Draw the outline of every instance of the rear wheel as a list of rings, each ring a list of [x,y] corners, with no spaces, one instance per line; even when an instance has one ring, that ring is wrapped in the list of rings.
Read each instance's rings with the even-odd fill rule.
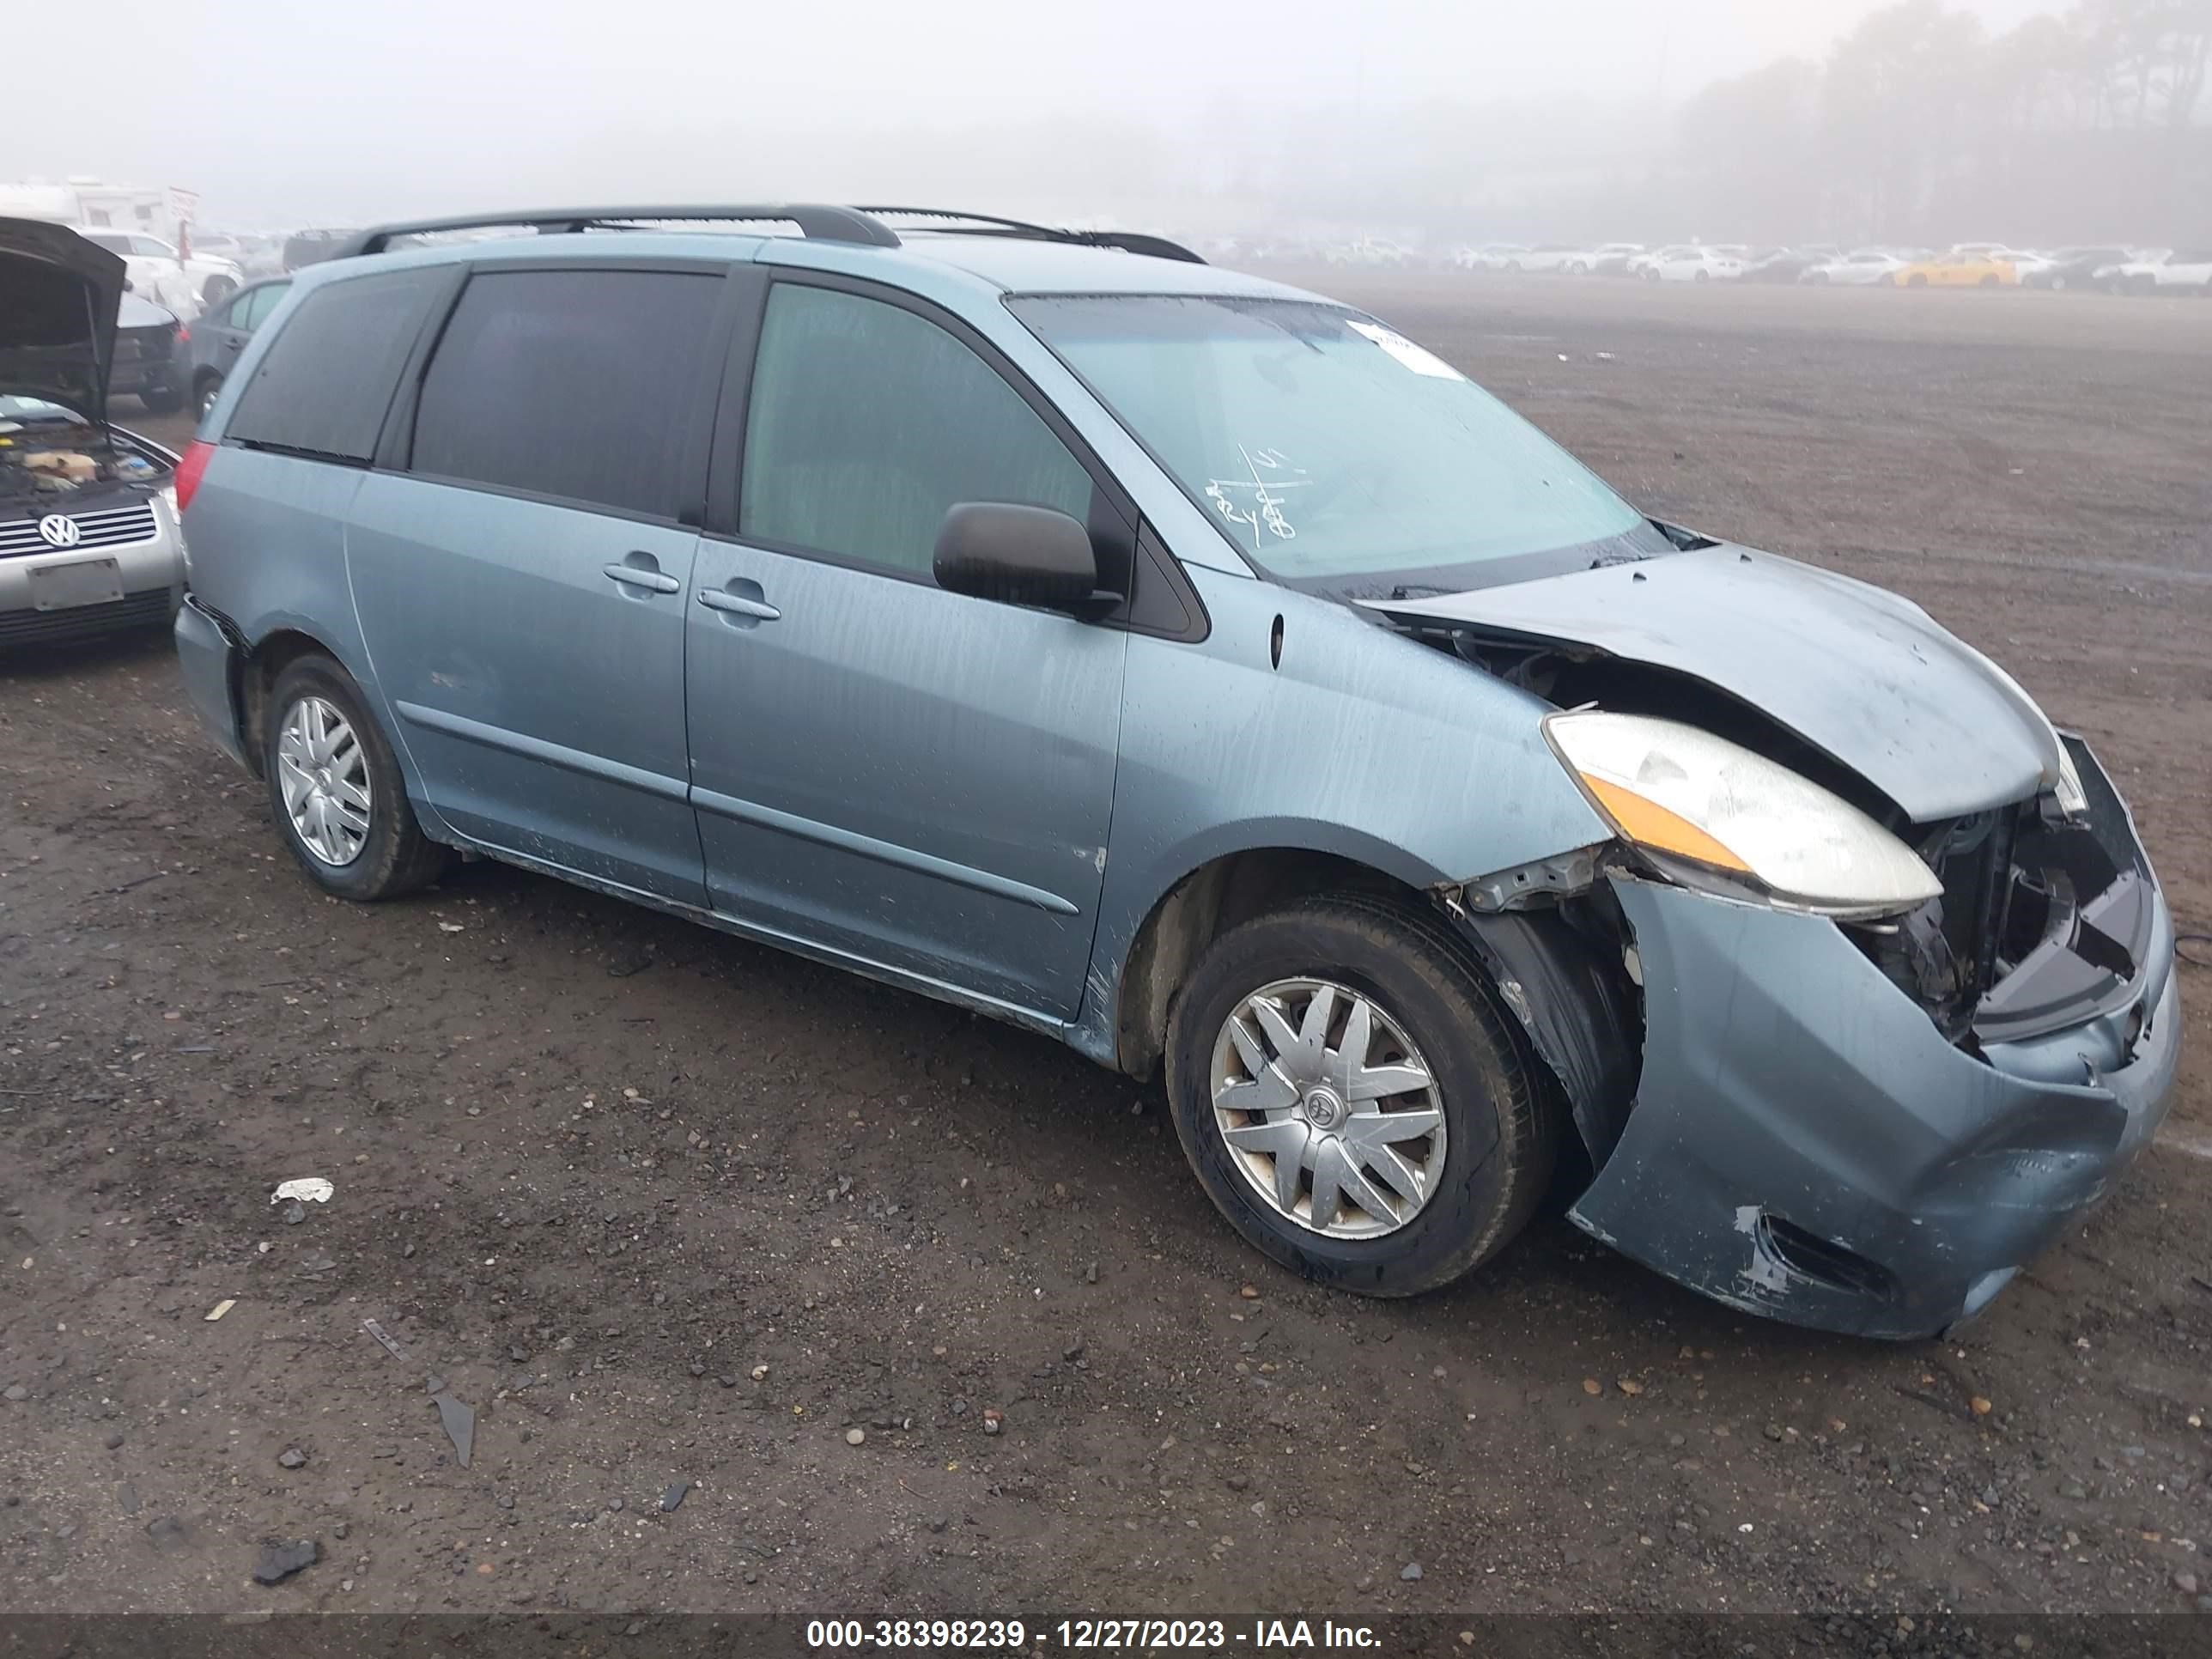
[[[159,414],[173,413],[183,408],[185,401],[185,394],[179,389],[165,386],[141,391],[140,401],[149,412]]]
[[[1264,915],[1231,929],[1207,948],[1178,1000],[1169,1036],[1169,1089],[1179,1138],[1207,1194],[1248,1243],[1307,1279],[1370,1296],[1407,1296],[1443,1285],[1489,1259],[1525,1225],[1548,1184],[1557,1142],[1546,1084],[1471,963],[1439,925],[1410,909],[1358,896],[1334,896]]]
[[[1701,268],[1693,272],[1693,281],[1700,283],[1709,281],[1710,272]]]
[[[264,761],[272,816],[297,862],[316,884],[338,896],[368,902],[403,896],[434,881],[447,868],[450,854],[421,833],[394,755],[349,675],[331,658],[310,653],[285,666],[270,694],[266,712]]]
[[[221,392],[223,380],[220,374],[209,373],[201,375],[197,382],[194,395],[194,411],[197,417],[204,421]]]
[[[2000,280],[1995,274],[1988,274],[1980,278],[1978,285],[1983,288],[1994,288],[2000,285]]]
[[[1925,288],[1928,284],[1928,279],[1925,275],[1915,273],[1905,279],[1905,286],[1911,288]]]
[[[203,303],[210,307],[220,303],[235,290],[238,284],[228,276],[219,274],[211,276],[206,281],[202,291]]]

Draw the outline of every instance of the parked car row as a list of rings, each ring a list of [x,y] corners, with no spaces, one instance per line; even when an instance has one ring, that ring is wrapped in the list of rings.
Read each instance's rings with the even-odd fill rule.
[[[2112,245],[2063,246],[2039,252],[1987,242],[1956,244],[1946,250],[1891,246],[1842,247],[1821,243],[1786,246],[1686,243],[1652,247],[1618,242],[1594,245],[1492,243],[1456,249],[1449,262],[1461,270],[1629,276],[1652,281],[1698,282],[1728,280],[1847,286],[2094,289],[2110,292],[2212,294],[2212,251]]]

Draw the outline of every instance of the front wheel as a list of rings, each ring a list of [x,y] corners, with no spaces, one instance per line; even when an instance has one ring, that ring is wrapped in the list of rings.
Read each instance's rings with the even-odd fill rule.
[[[203,302],[209,308],[219,304],[235,290],[238,283],[228,276],[218,274],[210,277],[206,282],[202,291]]]
[[[402,896],[435,881],[447,867],[449,853],[424,836],[412,811],[395,757],[352,680],[334,660],[313,653],[296,659],[279,674],[266,710],[264,761],[272,816],[296,861],[318,886],[339,897],[369,902]]]
[[[222,383],[222,376],[209,373],[202,376],[196,390],[194,402],[194,413],[198,419],[204,420],[220,395]]]
[[[1239,925],[1207,948],[1178,1001],[1169,1036],[1168,1082],[1178,1137],[1209,1198],[1247,1241],[1283,1266],[1319,1283],[1382,1297],[1412,1295],[1449,1283],[1496,1254],[1528,1220],[1550,1180],[1557,1141],[1547,1085],[1471,963],[1440,925],[1409,908],[1349,894],[1313,900]]]
[[[141,403],[149,412],[156,414],[169,414],[177,412],[184,407],[185,398],[182,391],[173,387],[163,386],[142,391],[139,394]]]

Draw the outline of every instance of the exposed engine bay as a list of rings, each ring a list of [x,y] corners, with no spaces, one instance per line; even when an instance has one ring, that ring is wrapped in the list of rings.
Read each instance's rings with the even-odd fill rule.
[[[2068,818],[2046,798],[1923,830],[1919,851],[1944,883],[1944,895],[1893,922],[1850,927],[1855,944],[1929,1012],[1948,1037],[1974,1051],[1982,1043],[2032,1037],[2109,1012],[2139,993],[2138,978],[2149,953],[2154,920],[2150,874],[2125,826],[2125,810],[2076,739],[2067,738],[2090,801],[2084,817]]]
[[[1957,816],[1917,820],[1863,775],[1742,698],[1685,673],[1568,643],[1504,637],[1467,622],[1395,618],[1402,630],[1562,709],[1591,707],[1667,718],[1712,732],[1807,777],[1864,812],[1910,846],[1942,883],[1942,892],[1899,915],[1835,921],[1839,932],[1926,1015],[1948,1043],[1979,1058],[1986,1043],[2020,1042],[2140,1001],[2154,925],[2154,888],[2117,795],[2076,738],[2063,738],[2088,793],[2087,811],[2067,816],[2049,792]],[[1536,1029],[1534,1001],[1515,1008],[1565,1086],[1589,1152],[1601,1162],[1618,1139],[1635,1090],[1636,1063],[1600,1065],[1621,1046],[1640,1052],[1641,975],[1635,941],[1607,878],[1608,870],[1652,876],[1697,890],[1710,886],[1699,869],[1617,843],[1579,849],[1520,870],[1492,872],[1440,896],[1489,940],[1510,918],[1548,913],[1555,919],[1550,955],[1579,963],[1583,1013],[1559,1030]]]
[[[83,491],[110,484],[158,485],[167,481],[168,467],[127,438],[54,405],[29,398],[0,396],[0,500],[21,507],[25,498],[60,503],[75,500]]]

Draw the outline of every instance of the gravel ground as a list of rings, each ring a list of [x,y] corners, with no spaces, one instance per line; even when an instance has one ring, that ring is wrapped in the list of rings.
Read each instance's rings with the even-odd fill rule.
[[[1977,1324],[1942,1344],[1881,1347],[1759,1323],[1689,1296],[1548,1219],[1474,1280],[1410,1305],[1359,1303],[1276,1273],[1227,1234],[1185,1170],[1158,1097],[1036,1038],[493,864],[471,865],[419,900],[358,909],[317,896],[281,853],[258,791],[196,732],[159,640],[0,664],[0,1605],[17,1611],[574,1608],[957,1613],[1858,1608],[2189,1611],[2212,1589],[2212,1066],[2206,975],[2185,969],[2189,1050],[2164,1140]],[[1657,513],[1899,586],[2002,661],[2103,753],[2134,804],[2185,926],[2212,923],[2212,306],[2062,295],[1735,290],[1337,274],[1334,284],[1478,375]],[[312,1563],[271,1588],[253,1581],[267,1540],[311,1543]],[[468,1466],[442,1427],[435,1393],[474,1410]],[[279,1180],[328,1177],[330,1202],[271,1206]]]

